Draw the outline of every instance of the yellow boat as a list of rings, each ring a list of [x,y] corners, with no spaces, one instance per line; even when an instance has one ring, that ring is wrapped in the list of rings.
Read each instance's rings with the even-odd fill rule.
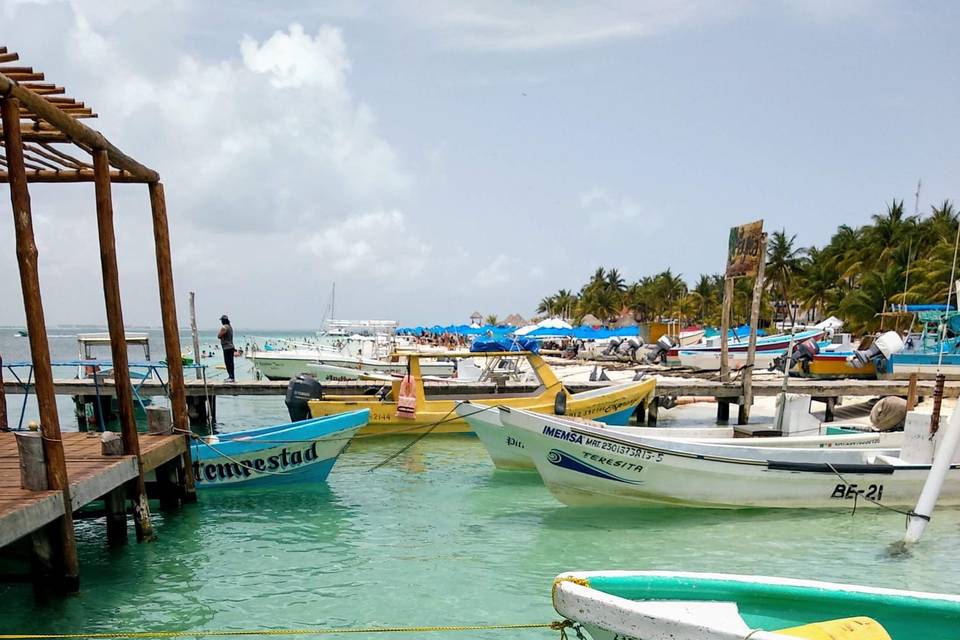
[[[369,424],[360,430],[359,435],[432,434],[472,433],[470,427],[455,411],[456,403],[462,400],[520,408],[543,413],[591,419],[615,425],[626,425],[639,404],[651,398],[656,386],[655,379],[620,384],[572,394],[539,355],[531,352],[468,353],[431,354],[403,353],[395,355],[406,358],[408,365],[408,378],[392,380],[389,392],[381,395],[325,395],[320,399],[309,401],[310,414],[315,418],[365,408],[370,410]],[[508,390],[498,393],[456,392],[455,382],[446,381],[445,395],[426,395],[420,364],[421,359],[438,357],[458,359],[475,358],[524,358],[540,385],[533,392],[513,393]]]
[[[871,362],[861,368],[856,368],[845,359],[848,353],[843,352],[839,353],[821,353],[814,355],[811,361],[804,363],[798,363],[790,372],[791,376],[824,379],[845,379],[849,378],[868,379],[876,379],[877,375],[875,364]]]

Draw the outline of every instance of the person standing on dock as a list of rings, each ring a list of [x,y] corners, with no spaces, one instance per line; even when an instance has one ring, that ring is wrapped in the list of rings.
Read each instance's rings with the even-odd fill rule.
[[[218,337],[220,341],[227,373],[227,377],[226,382],[235,382],[234,371],[234,361],[235,347],[233,341],[233,330],[227,315],[222,315],[220,319],[222,325],[218,333]]]

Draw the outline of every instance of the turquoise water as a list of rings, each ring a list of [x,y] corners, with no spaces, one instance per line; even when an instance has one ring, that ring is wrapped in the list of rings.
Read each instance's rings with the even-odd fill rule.
[[[102,521],[79,522],[82,593],[41,605],[25,585],[0,586],[0,632],[65,632],[158,629],[226,629],[318,626],[427,625],[544,622],[557,618],[550,604],[550,580],[561,571],[619,568],[754,573],[960,593],[960,575],[955,569],[960,552],[960,510],[936,513],[926,538],[909,557],[891,558],[884,549],[903,533],[904,517],[886,512],[733,512],[682,510],[634,512],[570,509],[556,502],[534,474],[495,472],[480,443],[471,437],[426,438],[389,465],[372,472],[368,470],[409,441],[401,438],[356,442],[340,457],[327,485],[201,493],[200,503],[169,515],[155,514],[158,541],[110,551],[105,545]],[[221,399],[218,411],[225,430],[286,419],[281,397],[250,399]],[[432,634],[441,637],[555,638],[550,630]]]

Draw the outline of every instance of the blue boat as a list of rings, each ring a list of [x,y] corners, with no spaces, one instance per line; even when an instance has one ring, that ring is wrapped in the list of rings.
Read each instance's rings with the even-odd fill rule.
[[[914,313],[912,324],[919,324],[922,329],[918,332],[912,332],[904,339],[904,348],[890,357],[889,362],[878,365],[879,377],[892,378],[905,378],[916,373],[920,379],[935,377],[939,373],[944,373],[948,379],[957,379],[960,375],[960,313],[945,305],[906,305],[900,313]]]
[[[370,414],[368,408],[324,417],[220,435],[192,444],[193,463],[197,487],[242,487],[271,486],[300,482],[322,482],[327,478],[339,455],[359,429],[367,425]]]

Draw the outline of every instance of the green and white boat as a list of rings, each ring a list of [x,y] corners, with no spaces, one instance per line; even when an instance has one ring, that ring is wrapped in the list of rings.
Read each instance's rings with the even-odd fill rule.
[[[584,629],[595,640],[785,640],[803,638],[810,640],[955,639],[960,637],[960,596],[838,584],[782,578],[703,573],[610,571],[567,573],[557,576],[553,586],[553,604],[559,614]]]

